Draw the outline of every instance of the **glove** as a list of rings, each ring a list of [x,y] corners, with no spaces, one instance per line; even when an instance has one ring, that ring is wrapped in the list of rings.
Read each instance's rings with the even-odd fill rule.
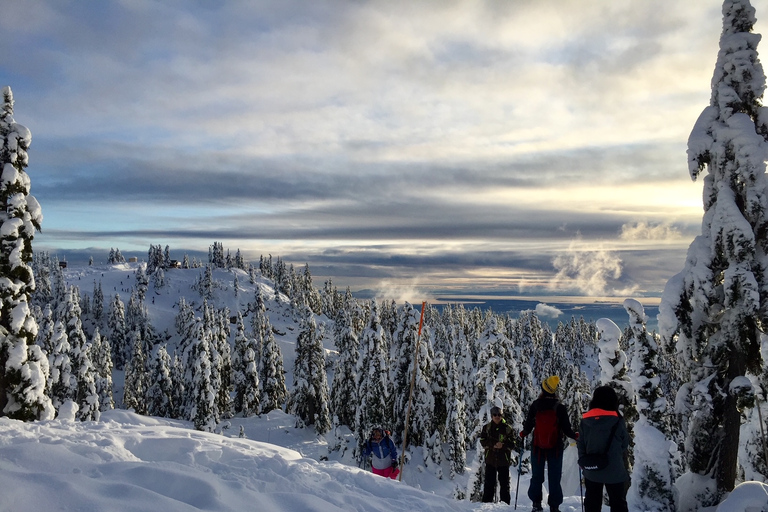
[[[526,433],[523,431],[521,431],[519,435],[520,435],[521,438],[525,438],[526,437]]]
[[[580,435],[577,431],[575,434],[575,439],[577,440],[579,439],[579,435]]]
[[[396,459],[392,459],[392,462],[391,467],[393,468],[397,468],[398,464],[398,461]]]

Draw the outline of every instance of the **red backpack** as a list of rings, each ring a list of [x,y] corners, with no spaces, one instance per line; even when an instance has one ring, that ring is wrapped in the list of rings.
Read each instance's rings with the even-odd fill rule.
[[[561,438],[560,430],[558,424],[556,409],[538,410],[535,416],[535,425],[533,433],[533,445],[543,449],[551,449],[559,446]]]

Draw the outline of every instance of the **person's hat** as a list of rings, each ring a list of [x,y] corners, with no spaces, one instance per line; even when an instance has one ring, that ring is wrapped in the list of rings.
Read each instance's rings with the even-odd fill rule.
[[[560,381],[559,376],[550,376],[542,382],[542,389],[547,393],[551,394],[555,394]]]
[[[500,407],[496,406],[495,406],[490,409],[491,415],[501,415],[502,412]]]

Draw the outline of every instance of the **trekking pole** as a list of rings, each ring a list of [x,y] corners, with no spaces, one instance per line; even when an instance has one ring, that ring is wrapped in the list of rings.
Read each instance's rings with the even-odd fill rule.
[[[514,509],[516,510],[517,506],[518,497],[519,491],[520,478],[522,470],[522,463],[524,451],[525,438],[522,438],[521,444],[520,455],[519,453],[518,474],[515,501]]]
[[[404,458],[407,445],[407,436],[414,391],[416,374],[417,372],[418,352],[423,322],[426,300],[422,304],[422,305],[416,345],[414,352],[413,368],[408,405],[405,422],[403,442],[403,447],[400,459],[400,466],[399,481],[402,481],[402,477],[404,470]]]

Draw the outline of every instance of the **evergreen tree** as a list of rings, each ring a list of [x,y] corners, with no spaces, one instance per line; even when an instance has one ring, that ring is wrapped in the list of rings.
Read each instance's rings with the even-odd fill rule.
[[[28,164],[27,150],[31,142],[31,132],[25,127],[16,123],[13,117],[14,100],[10,87],[4,87],[2,91],[3,103],[0,112],[0,166],[2,173],[0,184],[0,297],[0,414],[25,421],[53,418],[53,408],[49,399],[44,393],[46,376],[39,362],[39,348],[29,349],[34,345],[37,325],[29,306],[31,295],[36,288],[32,268],[32,242],[35,231],[41,229],[42,215],[40,205],[30,193],[30,179],[25,170]]]
[[[185,370],[183,360],[176,351],[174,355],[171,368],[171,380],[174,384],[171,393],[171,403],[172,405],[171,418],[184,418],[184,412],[185,384]]]
[[[694,181],[705,169],[709,172],[704,178],[704,211],[701,234],[690,244],[684,269],[667,283],[660,309],[660,330],[666,343],[675,343],[689,381],[681,389],[677,403],[688,427],[687,456],[690,473],[714,479],[715,491],[704,491],[695,499],[703,506],[715,505],[736,483],[742,409],[753,406],[753,387],[741,385],[747,372],[758,374],[761,370],[760,333],[768,322],[768,189],[765,143],[768,138],[768,117],[760,101],[766,88],[764,72],[756,49],[761,36],[751,32],[755,23],[755,11],[748,0],[725,0],[723,6],[723,29],[712,84],[711,100],[696,122],[688,142],[689,173]]]
[[[119,294],[115,294],[110,304],[107,321],[107,324],[112,351],[112,358],[114,365],[117,370],[123,370],[127,359],[126,355],[129,347],[128,332],[126,326],[125,308],[124,304],[120,299]]]
[[[362,333],[360,347],[361,352],[357,368],[358,379],[357,383],[359,403],[356,414],[355,427],[355,432],[358,445],[355,454],[359,454],[370,428],[389,424],[392,420],[389,414],[388,403],[388,356],[384,341],[384,332],[380,323],[378,305],[374,298],[371,302],[371,311],[368,325]]]
[[[90,350],[91,358],[92,363],[96,372],[95,379],[95,387],[99,402],[99,411],[102,412],[108,410],[114,409],[113,384],[112,378],[113,364],[111,358],[111,349],[109,340],[101,336],[98,326],[94,332]]]
[[[94,326],[100,329],[103,327],[104,317],[104,299],[101,281],[94,283],[93,302],[93,306],[91,314]]]
[[[445,427],[449,456],[451,463],[451,478],[465,472],[467,454],[466,439],[466,413],[464,380],[462,376],[465,371],[463,367],[468,357],[468,350],[463,339],[457,332],[458,326],[453,323],[453,311],[449,310],[445,315],[445,321],[441,324],[444,326],[445,344],[448,352],[447,381],[445,392],[447,397]]]
[[[133,409],[138,414],[147,414],[147,409],[146,394],[149,383],[149,377],[147,373],[147,362],[148,356],[144,349],[144,344],[139,331],[133,331],[132,354],[130,362],[126,365],[123,404],[125,408]]]
[[[262,348],[259,378],[262,386],[262,392],[260,400],[261,413],[264,414],[276,409],[282,409],[287,399],[288,393],[285,382],[282,352],[274,337],[269,319],[265,317],[265,335]]]
[[[165,345],[161,345],[157,350],[150,367],[150,384],[146,394],[147,410],[147,414],[152,416],[169,417],[173,417],[175,408],[174,403],[174,383],[172,377],[172,362]]]
[[[295,415],[302,425],[313,425],[316,432],[321,435],[329,431],[331,427],[331,420],[328,406],[329,394],[326,371],[325,351],[323,345],[323,330],[318,328],[312,311],[309,306],[305,304],[296,344],[296,355],[293,374],[294,386],[286,404],[287,412]]]
[[[213,350],[215,357],[211,360],[214,365],[214,374],[215,378],[212,383],[217,391],[216,405],[218,417],[223,418],[232,418],[232,367],[231,348],[229,342],[230,333],[229,314],[229,309],[225,307],[219,310],[213,310],[214,323],[211,337]]]
[[[631,369],[633,387],[636,393],[639,418],[635,426],[636,435],[646,438],[635,444],[635,462],[630,495],[636,496],[635,501],[642,509],[673,512],[675,508],[673,492],[673,483],[670,459],[670,442],[659,442],[668,430],[668,425],[665,421],[667,404],[661,389],[656,371],[658,367],[658,347],[656,341],[647,331],[646,325],[647,319],[642,305],[636,300],[626,299],[623,305],[629,316],[631,333],[629,343],[633,347]]]
[[[339,425],[344,425],[354,430],[355,413],[357,401],[357,361],[359,357],[359,341],[351,325],[351,317],[349,311],[341,310],[335,324],[334,340],[338,353],[331,390],[330,408],[332,416],[336,417]]]
[[[48,355],[50,376],[48,385],[49,393],[54,409],[58,413],[59,407],[69,400],[75,401],[77,397],[77,381],[72,368],[72,363],[70,353],[70,349],[65,326],[59,321],[55,323],[53,336],[51,342],[51,349]]]
[[[259,410],[259,381],[258,366],[256,360],[254,339],[246,335],[242,315],[238,310],[235,341],[235,348],[232,358],[232,382],[235,397],[233,405],[235,414],[241,414],[244,418],[257,414]]]
[[[213,432],[219,420],[216,414],[216,399],[217,391],[212,384],[211,377],[213,372],[211,360],[211,345],[205,330],[203,320],[198,319],[194,332],[193,340],[185,356],[186,364],[185,389],[187,390],[185,412],[188,420],[193,422],[196,429],[204,431]]]

